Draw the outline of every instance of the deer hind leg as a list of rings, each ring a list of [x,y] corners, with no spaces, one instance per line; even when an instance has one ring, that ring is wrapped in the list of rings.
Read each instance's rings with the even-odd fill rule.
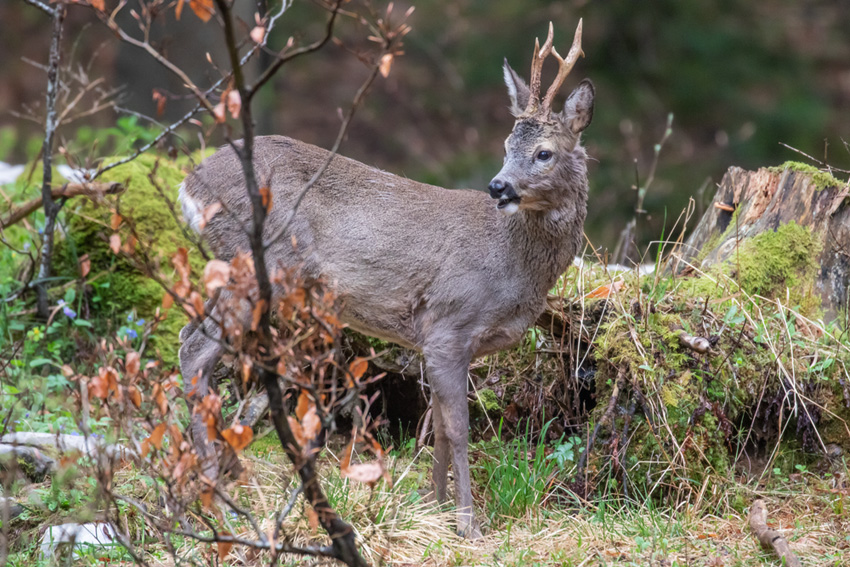
[[[434,458],[432,476],[432,481],[435,495],[439,503],[445,502],[447,495],[447,478],[448,468],[451,451],[451,447],[443,421],[441,406],[436,396],[432,394],[432,409],[435,439],[434,450]]]
[[[469,471],[468,442],[469,419],[467,401],[467,388],[469,355],[459,355],[448,358],[431,356],[426,351],[426,361],[434,404],[435,428],[435,458],[433,478],[438,497],[445,497],[446,469],[448,465],[448,455],[451,454],[455,483],[457,507],[457,525],[459,534],[470,539],[481,537],[481,533],[474,515]]]
[[[212,481],[217,480],[220,469],[220,459],[226,470],[238,477],[241,468],[233,451],[225,444],[221,455],[216,454],[215,439],[210,439],[203,415],[195,410],[206,396],[217,389],[213,373],[224,350],[224,339],[220,323],[225,310],[220,306],[230,306],[229,298],[223,294],[216,300],[209,300],[204,309],[208,315],[199,323],[191,322],[184,327],[180,334],[182,345],[179,352],[180,366],[187,393],[187,401],[191,414],[190,433],[201,467],[201,472]],[[240,308],[239,320],[245,317]]]

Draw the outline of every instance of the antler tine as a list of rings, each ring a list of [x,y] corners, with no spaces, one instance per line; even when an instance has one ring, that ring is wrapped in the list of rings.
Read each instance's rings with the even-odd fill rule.
[[[535,38],[535,46],[532,61],[532,65],[530,81],[530,95],[525,114],[530,114],[536,111],[539,102],[543,62],[549,55],[552,51],[553,45],[554,32],[552,23],[550,22],[548,34],[546,41],[541,49],[539,43],[539,39]]]
[[[577,61],[579,57],[584,55],[581,47],[582,25],[582,19],[580,19],[576,29],[573,43],[570,50],[567,55],[566,60],[560,56],[554,48],[551,51],[557,59],[559,63],[559,69],[557,77],[548,90],[543,100],[541,107],[541,112],[548,115],[551,110],[551,105],[555,96],[569,73]]]

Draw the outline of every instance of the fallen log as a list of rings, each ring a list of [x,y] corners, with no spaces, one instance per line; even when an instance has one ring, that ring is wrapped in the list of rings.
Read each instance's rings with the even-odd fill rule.
[[[68,198],[79,196],[85,196],[93,198],[122,193],[125,189],[122,184],[115,182],[91,182],[89,183],[70,183],[54,188],[51,192],[53,199]],[[37,210],[42,206],[43,200],[40,196],[20,205],[12,206],[0,219],[0,229],[4,229],[19,222]]]
[[[763,500],[755,500],[751,506],[748,521],[750,529],[754,534],[764,549],[771,551],[780,559],[785,567],[802,567],[802,565],[797,557],[792,551],[788,542],[782,535],[767,526],[767,510]]]
[[[732,167],[724,175],[713,201],[684,245],[680,258],[685,261],[676,266],[679,272],[698,270],[706,271],[715,266],[725,266],[728,274],[750,293],[780,297],[785,300],[785,287],[806,291],[817,297],[826,317],[833,318],[847,307],[850,275],[850,185],[826,172],[804,164],[789,163],[776,168],[762,168],[755,172]],[[788,227],[785,242],[780,242],[778,237],[769,242],[770,233],[777,235]],[[778,252],[768,257],[769,244]],[[747,254],[747,243],[754,243]]]
[[[55,461],[45,455],[35,447],[23,446],[19,446],[11,444],[0,444],[0,469],[12,471],[18,470],[33,482],[41,482],[45,476],[53,473],[56,469],[56,465]]]

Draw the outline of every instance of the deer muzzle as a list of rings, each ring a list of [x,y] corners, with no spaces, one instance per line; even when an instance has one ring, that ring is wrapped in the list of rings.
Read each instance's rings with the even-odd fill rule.
[[[507,215],[515,213],[518,209],[521,198],[516,192],[513,186],[510,182],[501,180],[497,178],[492,181],[488,187],[491,198],[498,199],[497,209]]]

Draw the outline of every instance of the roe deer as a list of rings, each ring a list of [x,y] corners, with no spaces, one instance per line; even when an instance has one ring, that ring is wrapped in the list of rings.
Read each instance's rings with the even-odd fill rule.
[[[324,277],[345,299],[342,318],[354,330],[423,352],[431,390],[435,433],[433,483],[438,500],[446,500],[448,464],[454,464],[458,533],[472,539],[481,535],[474,517],[468,465],[468,368],[472,359],[515,345],[544,309],[547,293],[572,262],[582,239],[587,197],[586,153],[579,138],[592,119],[594,91],[591,81],[584,80],[571,92],[561,113],[551,112],[552,100],[581,53],[581,20],[565,61],[553,47],[553,26],[542,49],[535,43],[529,87],[505,61],[504,76],[516,122],[505,143],[505,164],[489,185],[489,194],[473,190],[449,190],[402,178],[337,155],[304,198],[283,238],[271,243],[266,255],[271,272],[278,266],[299,266],[307,275]],[[196,230],[205,208],[219,201],[224,206],[201,231],[218,258],[229,261],[240,251],[250,251],[247,231],[252,215],[239,160],[227,146],[204,161],[185,181],[179,192],[185,218]],[[282,136],[256,137],[253,162],[259,178],[270,187],[273,205],[265,226],[267,239],[291,216],[291,202],[329,155],[326,150]],[[208,391],[211,372],[222,352],[219,329],[207,319],[203,333],[190,324],[181,335],[180,363],[184,378],[199,377],[194,400]],[[541,100],[540,94],[542,62],[551,54],[559,61],[559,75]],[[204,425],[195,419],[196,443],[202,458],[210,455]]]

